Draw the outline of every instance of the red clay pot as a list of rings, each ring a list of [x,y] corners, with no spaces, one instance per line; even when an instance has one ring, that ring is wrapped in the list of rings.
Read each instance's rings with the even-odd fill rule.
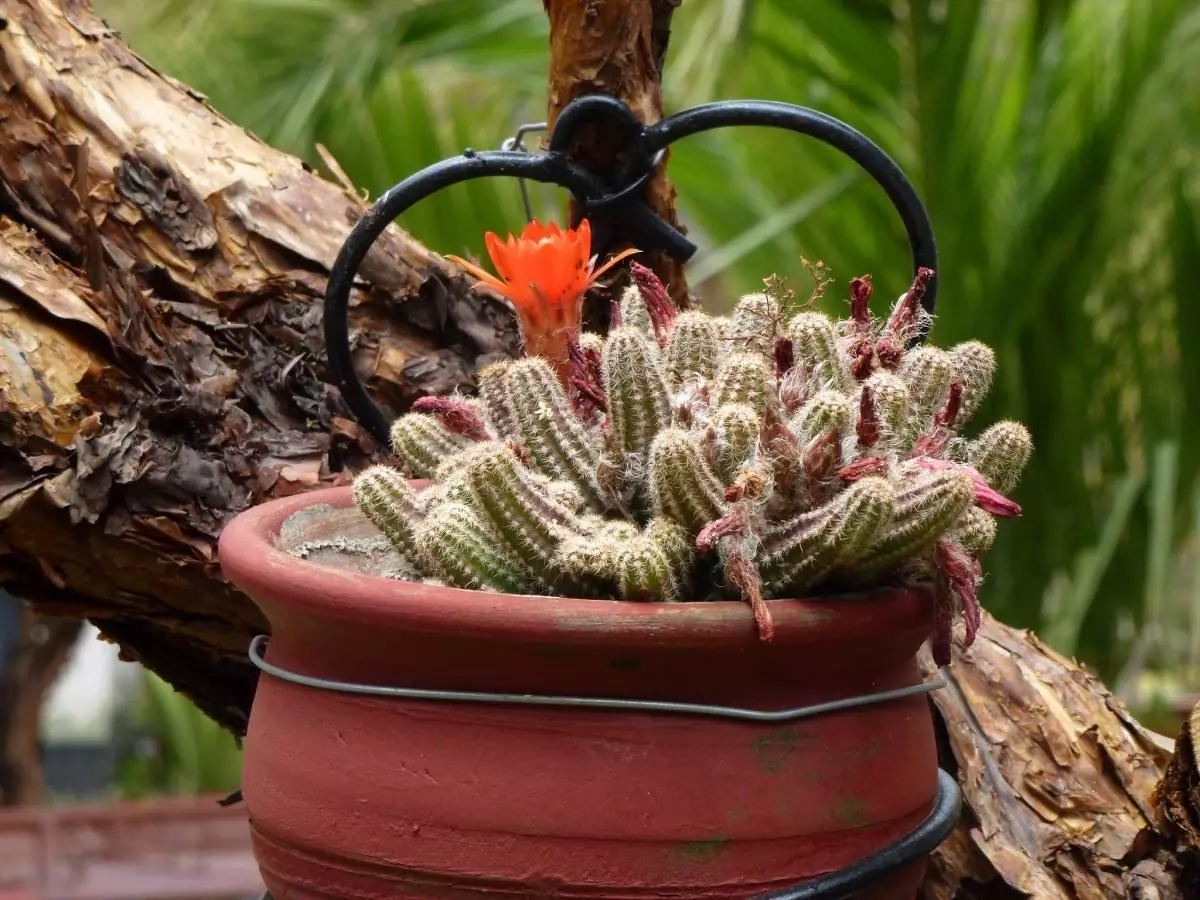
[[[276,900],[330,898],[475,898],[486,895],[570,898],[743,898],[790,886],[861,859],[903,835],[929,814],[936,789],[937,761],[928,699],[920,695],[780,726],[693,716],[371,698],[306,688],[265,675],[260,680],[246,743],[244,790],[260,869]],[[310,504],[351,505],[348,487],[276,500],[237,516],[220,539],[220,561],[226,576],[251,597],[272,623],[268,662],[325,679],[419,688],[649,699],[778,710],[915,684],[922,679],[913,657],[931,628],[931,600],[909,590],[887,590],[865,596],[772,602],[776,633],[771,643],[758,640],[749,609],[739,603],[651,604],[505,595],[423,586],[337,570],[294,558],[275,547],[281,524]],[[859,898],[912,900],[925,868],[921,860]]]

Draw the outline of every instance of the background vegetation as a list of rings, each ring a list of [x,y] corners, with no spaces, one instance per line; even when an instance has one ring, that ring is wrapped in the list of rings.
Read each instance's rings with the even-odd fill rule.
[[[1193,550],[1200,527],[1200,359],[1185,342],[1200,332],[1200,1],[1184,0],[686,0],[677,14],[665,82],[669,110],[717,98],[758,96],[812,106],[850,122],[886,148],[915,181],[931,212],[941,247],[939,345],[974,336],[997,348],[1002,370],[984,421],[1007,415],[1029,424],[1037,446],[1029,474],[1017,495],[1027,514],[1006,526],[991,556],[984,604],[1007,621],[1036,628],[1053,644],[1086,660],[1129,692],[1147,670],[1183,676],[1200,660],[1200,559]],[[216,107],[269,142],[320,164],[319,143],[373,196],[409,173],[466,147],[496,147],[520,123],[544,118],[548,35],[541,2],[530,0],[102,0],[96,4],[150,62],[207,93]],[[669,172],[680,189],[683,218],[703,245],[690,276],[715,308],[777,271],[804,285],[801,257],[824,260],[840,283],[869,271],[885,299],[904,291],[910,274],[902,228],[881,191],[836,155],[797,136],[741,130],[692,138],[673,155]],[[514,184],[478,182],[450,190],[410,213],[401,224],[440,252],[480,252],[483,231],[519,228],[522,212]],[[563,197],[537,194],[540,215],[556,215]]]

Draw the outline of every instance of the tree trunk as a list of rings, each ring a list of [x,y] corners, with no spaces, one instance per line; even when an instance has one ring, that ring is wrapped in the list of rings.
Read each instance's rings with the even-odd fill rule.
[[[683,0],[543,0],[550,24],[549,123],[552,128],[566,104],[587,94],[605,94],[622,100],[644,124],[654,124],[663,117],[662,70],[667,50],[672,14]],[[586,123],[572,139],[567,155],[606,179],[614,174],[629,137],[613,122]],[[676,193],[666,174],[669,149],[646,187],[645,201],[661,218],[683,231],[676,212]],[[686,279],[682,264],[662,252],[651,252],[642,259],[666,285],[673,300],[682,308],[689,305]],[[592,329],[606,329],[609,308],[593,296],[585,306],[585,320]],[[576,225],[584,213],[576,203],[571,206],[570,219]]]
[[[246,644],[267,626],[250,601],[222,583],[214,556],[216,535],[235,513],[253,503],[339,481],[378,452],[329,384],[321,336],[321,296],[328,267],[361,208],[360,201],[232,125],[185,87],[156,74],[119,42],[82,0],[29,0],[7,6],[7,28],[0,33],[0,203],[0,577],[49,612],[92,619],[110,637],[236,732],[242,730],[256,683]],[[1186,881],[1200,822],[1200,799],[1189,741],[1180,741],[1171,777],[1155,792],[1169,758],[1096,680],[1031,637],[987,619],[975,647],[959,657],[933,703],[943,740],[942,759],[963,784],[967,806],[962,825],[935,856],[924,894],[930,900],[1200,896]],[[477,364],[518,349],[511,318],[503,308],[470,292],[468,279],[395,228],[370,255],[351,309],[358,368],[376,398],[395,413],[420,394],[471,387]],[[547,2],[552,24],[551,114],[579,92],[611,89],[649,121],[660,115],[659,75],[671,2]],[[649,193],[659,213],[673,220],[673,195],[661,172]],[[610,139],[598,134],[581,145],[602,157]]]
[[[0,806],[42,803],[45,789],[39,746],[40,711],[44,700],[70,655],[82,628],[82,622],[77,619],[50,619],[37,616],[24,603],[0,591]]]
[[[377,451],[329,383],[322,340],[321,299],[327,270],[361,210],[361,201],[223,119],[193,91],[156,73],[127,49],[82,0],[32,0],[6,6],[7,26],[0,34],[0,286],[0,577],[54,612],[84,616],[230,728],[242,729],[257,674],[244,655],[250,637],[267,626],[254,606],[220,581],[214,556],[216,536],[234,514],[253,503],[337,481]],[[506,308],[470,293],[472,282],[408,236],[395,229],[379,242],[366,262],[350,313],[358,370],[379,402],[396,413],[421,394],[471,388],[477,364],[517,352],[515,325]]]

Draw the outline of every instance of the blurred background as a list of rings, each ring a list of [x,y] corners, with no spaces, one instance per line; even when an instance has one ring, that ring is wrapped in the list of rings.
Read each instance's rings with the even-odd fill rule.
[[[995,347],[1001,368],[982,422],[1010,416],[1030,426],[1037,449],[1016,496],[1025,517],[1006,523],[986,562],[985,607],[1099,671],[1151,726],[1170,733],[1200,685],[1200,361],[1187,342],[1200,336],[1200,0],[686,0],[676,15],[665,77],[667,111],[721,98],[760,97],[810,106],[843,119],[879,143],[908,172],[929,207],[941,250],[938,345],[975,337]],[[498,147],[519,125],[544,119],[548,29],[540,0],[96,0],[101,12],[151,64],[200,90],[232,120],[327,172],[319,145],[372,197],[417,169],[467,148]],[[910,267],[903,229],[881,190],[832,151],[796,135],[741,129],[695,137],[677,146],[668,170],[680,193],[680,216],[702,248],[689,269],[692,286],[718,311],[777,272],[807,294],[803,259],[823,260],[837,280],[826,303],[841,304],[849,278],[871,272],[881,306],[907,289]],[[152,676],[140,675],[112,703],[126,735],[110,765],[114,790],[122,794],[233,789],[237,781],[238,749]],[[400,224],[440,253],[481,254],[484,230],[519,230],[523,215],[515,183],[476,182],[445,191],[409,213]],[[561,218],[564,196],[535,189],[535,212]],[[46,722],[48,740],[73,714],[66,692]]]

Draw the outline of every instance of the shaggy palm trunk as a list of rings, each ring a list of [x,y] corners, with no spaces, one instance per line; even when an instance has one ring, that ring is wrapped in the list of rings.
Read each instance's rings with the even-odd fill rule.
[[[233,731],[243,730],[257,678],[245,648],[267,625],[250,602],[219,579],[215,539],[230,517],[251,504],[344,480],[380,453],[331,388],[321,338],[321,297],[328,268],[361,208],[359,200],[221,118],[190,90],[154,72],[126,48],[82,0],[27,0],[7,5],[0,40],[0,286],[0,577],[47,612],[87,619]],[[924,893],[931,899],[1186,897],[1185,848],[1197,835],[1177,823],[1200,820],[1190,742],[1182,742],[1169,784],[1154,794],[1169,757],[1129,718],[1098,681],[1027,635],[986,619],[975,649],[956,660],[951,685],[933,700],[943,735],[943,762],[964,785],[968,807],[961,827],[936,855]],[[478,364],[518,350],[511,318],[502,307],[469,292],[470,282],[405,234],[393,229],[370,256],[351,308],[357,367],[376,398],[395,414],[421,394],[472,388]],[[586,90],[612,90],[649,120],[660,114],[659,74],[672,1],[547,0],[552,23],[551,113]],[[672,191],[660,173],[649,195],[661,215],[674,218]],[[607,137],[593,136],[572,152],[602,166]],[[679,290],[683,279],[658,259],[659,274]]]

